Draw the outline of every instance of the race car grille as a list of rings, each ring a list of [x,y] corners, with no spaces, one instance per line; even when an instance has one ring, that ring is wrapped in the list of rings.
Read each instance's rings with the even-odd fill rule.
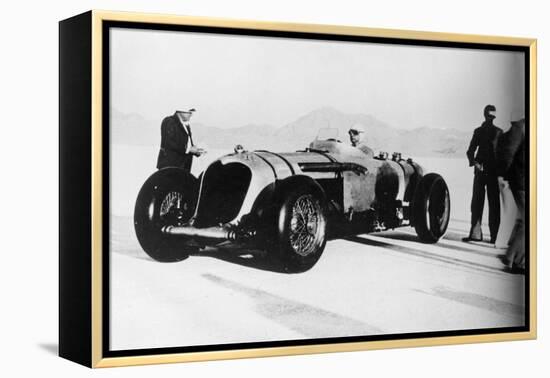
[[[251,170],[246,166],[239,163],[231,163],[224,165],[220,162],[214,162],[205,172],[202,181],[197,213],[194,224],[195,227],[207,227],[226,223],[231,221],[238,215],[250,184],[251,178]]]

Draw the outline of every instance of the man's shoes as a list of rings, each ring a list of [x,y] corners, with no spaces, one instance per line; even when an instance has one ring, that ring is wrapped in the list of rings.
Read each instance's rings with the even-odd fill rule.
[[[498,256],[497,256],[501,262],[505,265],[505,271],[510,273],[513,274],[525,274],[525,266],[522,264],[516,264],[511,261],[506,255],[500,255]]]
[[[462,238],[462,241],[465,242],[473,242],[471,241],[480,242],[484,241],[481,239],[477,239],[469,237],[466,237]]]
[[[507,256],[504,254],[497,256],[500,261],[509,269],[511,269],[511,263]]]
[[[504,269],[504,271],[512,274],[516,274],[520,275],[520,274],[524,275],[526,273],[525,266],[522,266],[517,264],[513,264],[510,266],[511,265],[507,265]]]
[[[525,274],[525,266],[522,266],[517,264],[513,264],[511,268],[509,269],[510,273],[515,274]]]

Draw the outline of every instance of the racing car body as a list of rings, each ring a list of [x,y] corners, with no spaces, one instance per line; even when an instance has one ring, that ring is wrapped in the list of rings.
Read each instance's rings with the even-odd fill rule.
[[[305,271],[315,264],[323,252],[327,239],[406,226],[414,226],[420,239],[425,242],[437,242],[446,231],[450,214],[450,199],[447,185],[440,175],[433,173],[424,176],[422,167],[410,159],[404,160],[398,152],[389,157],[385,152],[374,158],[370,158],[358,149],[335,140],[314,140],[306,150],[287,153],[237,150],[212,162],[198,179],[178,168],[167,168],[154,173],[143,186],[136,202],[134,220],[137,237],[144,250],[153,258],[160,261],[177,261],[186,257],[191,251],[208,246],[220,246],[228,243],[266,250],[272,256],[279,258],[289,272]]]

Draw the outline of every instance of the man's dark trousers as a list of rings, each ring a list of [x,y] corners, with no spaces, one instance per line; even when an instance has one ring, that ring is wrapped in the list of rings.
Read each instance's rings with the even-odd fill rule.
[[[483,236],[481,226],[485,200],[485,194],[487,193],[489,212],[489,227],[492,241],[496,239],[500,223],[500,206],[499,187],[497,177],[496,175],[490,175],[483,172],[476,172],[474,176],[471,209],[471,222],[470,239],[483,239]]]

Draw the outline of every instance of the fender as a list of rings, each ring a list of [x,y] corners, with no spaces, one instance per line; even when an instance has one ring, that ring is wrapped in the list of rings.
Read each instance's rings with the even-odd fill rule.
[[[287,178],[275,182],[274,201],[272,201],[276,204],[280,204],[288,190],[299,185],[307,187],[311,189],[314,193],[318,194],[326,201],[327,197],[325,191],[318,182],[314,179],[308,176],[304,175],[294,175]]]

